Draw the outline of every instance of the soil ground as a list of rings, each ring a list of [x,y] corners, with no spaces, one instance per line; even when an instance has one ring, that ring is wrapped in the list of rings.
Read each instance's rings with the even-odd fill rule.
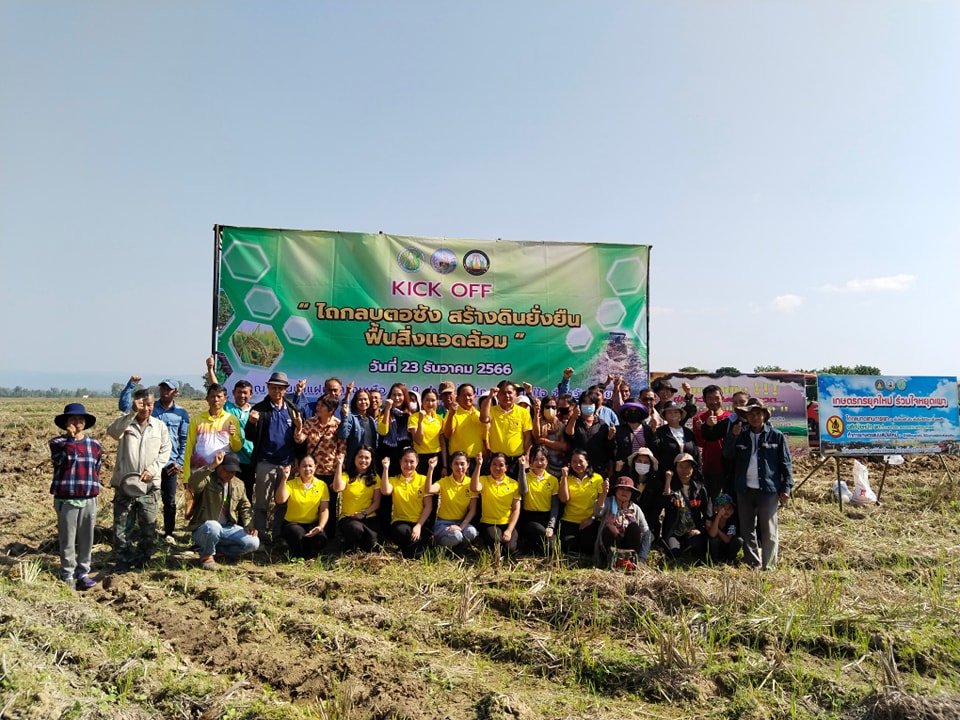
[[[745,567],[667,566],[658,559],[633,576],[593,568],[587,559],[520,559],[502,563],[487,552],[461,559],[434,553],[414,562],[388,551],[368,555],[331,552],[308,564],[265,551],[213,573],[201,571],[184,531],[177,546],[163,545],[152,566],[138,573],[109,574],[113,490],[101,493],[94,566],[99,585],[86,593],[73,593],[57,581],[58,558],[47,443],[63,400],[1,400],[0,405],[0,718],[499,718],[821,718],[960,718],[960,469],[955,457],[945,459],[952,477],[937,457],[915,457],[887,472],[879,506],[838,508],[833,499],[834,460],[814,472],[781,515],[781,563],[775,572],[761,573]],[[114,400],[89,400],[86,405],[100,419],[92,434],[104,443],[108,479],[116,445],[102,432],[115,413]],[[816,468],[816,458],[796,460],[797,482]],[[871,481],[878,490],[883,466],[870,462]],[[850,461],[845,459],[840,470],[852,486]]]

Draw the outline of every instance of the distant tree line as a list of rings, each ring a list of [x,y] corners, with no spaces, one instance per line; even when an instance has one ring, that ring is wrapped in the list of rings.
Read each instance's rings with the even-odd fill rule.
[[[12,388],[0,387],[0,397],[5,398],[106,398],[110,397],[119,398],[125,383],[113,383],[110,391],[92,390],[84,387],[72,389],[52,387],[46,390],[26,388],[18,386]],[[183,383],[178,396],[187,399],[203,399],[205,394],[203,389],[196,389],[188,383]],[[150,388],[157,396],[158,390],[155,385]]]
[[[819,369],[800,369],[788,370],[777,365],[760,365],[753,368],[753,373],[789,372],[808,374],[853,375],[881,375],[882,371],[878,367],[860,364],[855,366],[835,365]],[[730,366],[723,366],[714,370],[712,374],[733,375],[743,374],[738,368]],[[686,366],[679,369],[678,372],[692,374],[711,374],[711,371],[693,366]]]

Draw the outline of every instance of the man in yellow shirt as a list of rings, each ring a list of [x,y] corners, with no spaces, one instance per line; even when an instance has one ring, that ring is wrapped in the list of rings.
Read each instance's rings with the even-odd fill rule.
[[[465,383],[460,385],[457,391],[457,404],[455,410],[446,414],[442,431],[448,442],[448,452],[450,457],[457,451],[465,453],[470,462],[468,472],[472,473],[475,458],[483,452],[486,433],[486,428],[480,419],[480,414],[474,405],[475,399],[475,387],[471,384]]]
[[[507,474],[516,479],[518,470],[517,460],[522,456],[526,456],[532,444],[532,420],[529,410],[516,402],[517,396],[516,386],[510,380],[504,380],[480,401],[480,422],[488,425],[488,448],[490,453],[502,453],[506,456],[508,465]],[[496,393],[498,405],[491,407],[492,398]]]

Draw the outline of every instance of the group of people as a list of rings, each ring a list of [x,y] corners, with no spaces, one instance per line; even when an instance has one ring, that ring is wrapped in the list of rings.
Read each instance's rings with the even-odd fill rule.
[[[555,392],[539,398],[530,384],[505,380],[479,394],[473,384],[444,381],[417,394],[398,381],[385,394],[328,378],[321,396],[309,401],[303,380],[292,386],[284,372],[274,372],[267,382],[267,397],[251,405],[253,387],[243,379],[233,385],[231,402],[216,376],[214,357],[207,358],[207,411],[192,419],[175,401],[178,385],[173,379],[159,382],[159,401],[132,376],[120,396],[121,415],[106,430],[120,445],[111,484],[114,489],[114,548],[117,572],[139,567],[150,559],[158,537],[175,544],[178,488],[184,493],[187,528],[205,569],[216,570],[218,560],[254,551],[264,544],[285,545],[289,555],[312,559],[338,534],[343,547],[368,552],[390,541],[407,557],[419,557],[431,543],[462,554],[478,543],[503,554],[570,552],[590,555],[629,571],[644,561],[655,544],[667,558],[734,562],[742,550],[747,565],[769,569],[777,564],[777,510],[788,498],[794,480],[785,436],[769,424],[770,414],[762,399],[734,394],[732,413],[723,409],[723,389],[712,385],[703,389],[704,410],[700,411],[686,382],[679,391],[662,379],[634,394],[622,377],[609,377],[574,396],[568,391],[573,370],[567,367]],[[63,581],[80,588],[91,587],[90,560],[102,448],[85,433],[97,420],[74,402],[54,421],[65,433],[51,442]],[[156,530],[162,508],[162,533]]]

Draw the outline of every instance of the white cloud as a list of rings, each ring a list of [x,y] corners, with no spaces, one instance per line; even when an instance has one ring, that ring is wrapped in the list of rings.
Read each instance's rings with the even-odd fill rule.
[[[911,288],[918,276],[907,274],[900,274],[893,276],[879,277],[863,280],[859,279],[849,280],[842,287],[829,284],[820,287],[820,291],[838,293],[855,293],[875,291],[902,291]]]
[[[804,298],[800,296],[792,294],[788,294],[775,297],[771,304],[773,309],[780,312],[791,312],[804,303]]]

